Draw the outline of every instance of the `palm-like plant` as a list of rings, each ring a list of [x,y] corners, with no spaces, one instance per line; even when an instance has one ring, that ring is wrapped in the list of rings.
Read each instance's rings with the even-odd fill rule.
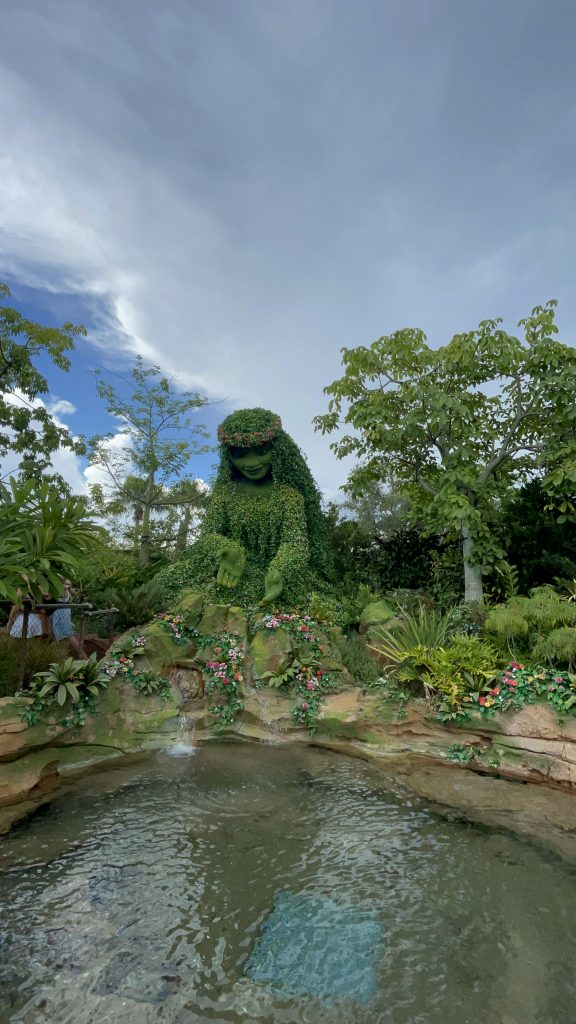
[[[72,574],[82,555],[88,552],[94,543],[98,528],[87,519],[84,503],[76,497],[64,495],[50,482],[29,479],[19,482],[12,478],[9,482],[10,492],[5,492],[0,503],[0,562],[2,566],[2,577],[0,581],[0,596],[16,603],[19,588],[39,602],[44,592],[58,597],[63,591],[62,578]]]
[[[442,647],[446,640],[450,626],[450,612],[441,613],[433,609],[420,607],[416,613],[404,615],[401,621],[392,627],[380,627],[372,632],[371,637],[372,642],[369,646],[383,657],[391,666],[398,666],[414,657],[417,653]]]

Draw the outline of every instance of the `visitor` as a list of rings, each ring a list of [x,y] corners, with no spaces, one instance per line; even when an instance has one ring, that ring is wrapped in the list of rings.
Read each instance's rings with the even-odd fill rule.
[[[51,633],[50,623],[45,611],[41,609],[32,611],[33,606],[29,595],[25,598],[20,588],[17,592],[18,602],[11,608],[7,624],[7,630],[10,636],[22,639],[24,631],[24,610],[23,606],[25,599],[30,606],[26,626],[26,638],[41,637],[49,637]]]
[[[46,609],[52,637],[55,642],[66,640],[71,651],[77,658],[85,659],[85,654],[74,632],[70,607]],[[56,599],[44,595],[44,599],[47,604],[58,603],[69,604],[73,595],[71,590],[72,584],[68,579],[63,580],[64,592],[60,598]]]

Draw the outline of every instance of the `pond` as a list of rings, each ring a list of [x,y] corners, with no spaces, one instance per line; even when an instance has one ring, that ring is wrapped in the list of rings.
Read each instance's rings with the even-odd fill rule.
[[[504,832],[445,819],[430,806],[404,793],[375,767],[315,748],[210,743],[189,757],[173,758],[161,752],[85,778],[16,828],[0,845],[0,1021],[20,1024],[197,1022],[319,1022],[367,1024],[573,1024],[575,1019],[576,871],[554,855]]]

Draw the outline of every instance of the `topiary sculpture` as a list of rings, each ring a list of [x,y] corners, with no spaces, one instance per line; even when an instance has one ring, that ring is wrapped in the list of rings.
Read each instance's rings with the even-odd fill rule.
[[[164,570],[157,578],[166,599],[173,602],[184,590],[197,590],[208,594],[214,603],[268,606],[298,606],[305,602],[308,594],[328,589],[332,571],[329,537],[320,502],[320,495],[303,456],[297,445],[283,429],[279,416],[267,410],[256,408],[234,412],[219,426],[220,461],[208,509],[199,538],[178,563]]]

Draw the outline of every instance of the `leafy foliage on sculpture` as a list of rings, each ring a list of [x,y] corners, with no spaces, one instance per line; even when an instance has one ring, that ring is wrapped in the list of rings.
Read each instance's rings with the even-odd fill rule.
[[[200,537],[179,562],[162,572],[158,580],[168,601],[176,599],[185,589],[206,592],[215,603],[263,607],[303,605],[310,593],[329,590],[332,571],[329,537],[318,490],[302,454],[295,442],[282,428],[280,417],[267,410],[256,408],[234,412],[218,428],[220,463]]]

